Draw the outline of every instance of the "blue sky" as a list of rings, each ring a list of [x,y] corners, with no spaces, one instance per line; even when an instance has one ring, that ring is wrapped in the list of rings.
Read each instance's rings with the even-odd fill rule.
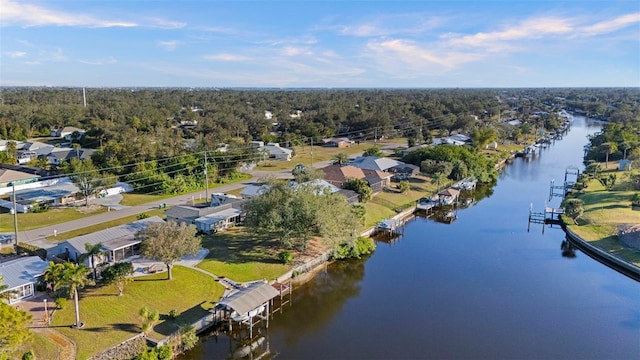
[[[640,0],[610,1],[390,1],[208,1],[94,0],[84,1],[0,0],[0,86],[44,86],[128,87],[133,86],[225,87],[525,87],[640,86]]]

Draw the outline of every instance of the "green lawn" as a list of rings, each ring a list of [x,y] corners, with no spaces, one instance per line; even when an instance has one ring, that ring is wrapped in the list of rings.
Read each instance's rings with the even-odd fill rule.
[[[61,208],[51,209],[42,213],[21,213],[17,214],[18,222],[18,231],[24,231],[31,230],[74,220],[102,213],[107,211],[105,207],[93,208],[93,212],[83,212],[85,207],[80,207],[76,208]],[[0,215],[0,232],[14,232],[14,215],[4,213]]]
[[[206,236],[203,240],[203,246],[210,250],[208,256],[197,266],[218,276],[224,276],[238,282],[243,282],[262,279],[272,280],[286,273],[291,267],[283,264],[276,258],[280,250],[280,246],[277,240],[267,238],[247,233],[244,227],[236,227],[226,231]]]
[[[113,287],[85,288],[81,293],[80,307],[81,321],[86,324],[84,329],[74,329],[69,327],[75,322],[74,302],[68,301],[64,309],[56,311],[52,324],[59,331],[73,340],[77,345],[79,359],[86,359],[139,333],[141,324],[138,314],[139,309],[146,305],[149,310],[158,310],[161,315],[161,320],[149,335],[152,339],[160,339],[170,334],[178,328],[178,324],[192,322],[207,314],[212,307],[212,303],[220,298],[224,289],[214,278],[195,270],[175,265],[173,272],[173,281],[166,281],[166,272],[136,278],[134,282],[127,284],[122,297],[117,297],[117,289]],[[180,315],[176,320],[168,320],[167,315],[174,308]]]
[[[618,226],[625,224],[640,224],[640,211],[634,211],[631,207],[631,197],[635,192],[631,183],[632,178],[628,172],[611,172],[617,175],[618,180],[612,191],[606,190],[598,180],[591,180],[587,188],[575,195],[584,203],[584,213],[578,220],[575,226],[571,220],[566,220],[572,230],[585,240],[603,249],[637,265],[640,265],[640,253],[628,250],[621,246],[617,238]]]
[[[48,236],[47,240],[54,242],[59,242],[98,231],[113,227],[130,223],[138,220],[138,215],[133,215],[125,217],[106,222],[95,224],[94,225],[71,231],[62,233],[59,233],[55,236]],[[165,209],[158,209],[145,212],[149,217],[154,216],[159,216],[165,219],[164,213]]]
[[[294,147],[296,156],[290,161],[285,161],[267,160],[266,164],[261,161],[255,169],[258,170],[270,171],[291,170],[296,164],[300,163],[309,166],[311,163],[311,147],[307,145],[303,147],[301,146]],[[362,152],[368,148],[374,146],[374,142],[362,142],[359,144],[353,144],[347,148],[326,147],[318,146],[313,146],[313,163],[330,160],[338,153],[344,153],[350,156]],[[386,143],[378,143],[378,147],[384,147]],[[397,139],[397,142],[406,142],[406,139]]]
[[[35,359],[57,359],[58,355],[58,346],[54,342],[50,340],[46,337],[36,332],[32,332],[32,334],[28,340],[22,344],[18,350],[13,353],[10,357],[10,359],[17,359],[21,358],[22,354],[30,350],[34,351]]]

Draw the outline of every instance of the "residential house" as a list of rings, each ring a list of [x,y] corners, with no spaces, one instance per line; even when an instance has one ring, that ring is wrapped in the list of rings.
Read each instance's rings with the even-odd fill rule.
[[[377,170],[361,169],[351,165],[345,166],[333,165],[321,169],[324,173],[324,177],[327,182],[338,187],[342,188],[345,182],[351,179],[365,179],[374,193],[382,191],[385,187],[389,186],[390,178],[394,175]]]
[[[0,187],[11,187],[14,185],[28,184],[29,183],[37,182],[40,176],[24,172],[8,169],[0,169]]]
[[[141,230],[146,229],[151,223],[160,223],[164,222],[159,216],[154,216],[145,219],[80,236],[62,242],[50,250],[51,255],[78,262],[80,258],[86,251],[86,244],[95,245],[101,243],[104,254],[95,258],[96,265],[105,262],[111,263],[123,261],[129,258],[140,254],[140,245],[142,240],[136,237],[136,233]],[[84,264],[89,267],[93,267],[91,258],[84,259]]]
[[[83,160],[91,157],[91,155],[96,151],[92,149],[84,149],[62,148],[55,148],[51,153],[46,156],[50,164],[58,166],[74,158],[79,158],[77,159]]]
[[[55,147],[54,146],[39,142],[23,142],[18,144],[18,164],[22,165],[27,163],[40,157],[45,157],[53,151]]]
[[[343,137],[339,138],[332,138],[324,139],[322,140],[323,144],[323,146],[330,147],[345,148],[350,147],[353,142],[347,138],[346,137]]]
[[[44,273],[48,266],[48,263],[37,256],[25,256],[2,263],[0,263],[0,275],[4,279],[3,283],[8,288],[3,292],[9,292],[11,295],[8,303],[15,303],[35,295],[35,286]]]
[[[16,203],[28,206],[35,203],[51,206],[58,206],[72,203],[77,201],[76,195],[80,192],[79,188],[72,182],[67,179],[67,181],[62,181],[50,186],[24,189],[15,191]],[[12,201],[13,199],[13,194],[9,194]]]
[[[381,171],[387,171],[390,169],[399,165],[404,165],[404,163],[399,161],[384,157],[368,156],[363,157],[359,157],[347,164],[362,169]]]
[[[258,152],[262,153],[263,152],[268,152],[269,158],[281,161],[290,161],[293,156],[293,150],[281,147],[278,143],[269,143],[266,145],[258,148]]]
[[[260,185],[256,184],[251,184],[246,187],[240,192],[240,196],[244,199],[250,199],[263,194],[269,189],[269,186],[265,184]]]
[[[165,211],[166,219],[181,223],[185,223],[191,225],[195,225],[198,231],[204,233],[216,232],[241,223],[243,219],[242,205],[245,200],[228,197],[224,201],[216,200],[215,203],[212,199],[212,204],[220,204],[215,206],[207,205],[202,206],[182,205],[174,206]]]
[[[75,139],[79,139],[86,134],[86,130],[70,126],[60,128],[52,129],[50,133],[50,137],[64,138],[69,141]]]

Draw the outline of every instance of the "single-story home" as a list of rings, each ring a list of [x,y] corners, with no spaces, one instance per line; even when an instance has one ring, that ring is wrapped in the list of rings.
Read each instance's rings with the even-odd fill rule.
[[[96,263],[110,262],[109,263],[119,262],[136,255],[139,255],[141,240],[135,236],[137,232],[144,229],[152,223],[157,223],[164,222],[159,216],[154,216],[145,219],[84,235],[69,239],[59,244],[48,252],[56,256],[65,257],[69,260],[76,261],[86,252],[85,244],[95,245],[101,243],[105,255],[97,257]],[[92,267],[91,259],[87,258],[83,263],[89,267]]]
[[[86,130],[70,126],[60,128],[52,129],[50,133],[51,138],[52,137],[64,138],[67,140],[72,140],[73,135],[76,134],[75,138],[79,139],[86,134]]]
[[[366,169],[362,169],[349,165],[346,166],[332,165],[321,169],[324,173],[324,178],[327,182],[340,188],[343,188],[343,184],[350,179],[365,179],[374,193],[382,191],[384,187],[389,186],[390,178],[394,175],[380,171]]]
[[[34,296],[35,292],[35,285],[48,267],[48,263],[37,256],[26,256],[2,263],[0,263],[0,276],[4,277],[3,283],[8,288],[3,292],[10,292],[11,296],[8,303],[15,303],[27,298]]]
[[[324,139],[322,140],[323,144],[323,146],[330,147],[345,148],[350,147],[353,142],[354,141],[352,141],[345,137],[340,137],[342,138],[332,138]]]
[[[281,147],[280,147],[279,143],[269,143],[265,145],[258,148],[258,153],[268,152],[269,159],[273,159],[281,161],[290,161],[293,156],[293,150]]]
[[[251,184],[246,187],[240,192],[240,196],[244,199],[250,199],[263,194],[269,189],[269,186],[265,184],[260,185],[256,184]]]
[[[229,198],[220,205],[216,206],[206,205],[202,206],[180,205],[174,206],[164,212],[168,220],[170,220],[191,225],[195,225],[198,231],[205,233],[209,233],[219,231],[240,223],[243,220],[242,205],[245,199]]]
[[[40,176],[24,172],[8,169],[0,169],[0,187],[9,187],[36,182],[37,182]]]
[[[380,171],[388,171],[389,169],[399,165],[403,165],[405,163],[385,157],[369,156],[359,157],[348,163],[348,165],[354,166],[361,169],[364,169]]]
[[[16,202],[25,205],[29,205],[34,203],[50,205],[51,206],[58,206],[71,203],[77,201],[76,194],[80,191],[78,187],[70,181],[65,182],[60,182],[54,185],[39,188],[35,188],[20,190],[16,190],[15,194]],[[9,193],[11,200],[13,199],[13,195]]]
[[[92,154],[96,151],[92,149],[84,149],[62,148],[54,148],[46,157],[51,165],[60,165],[67,161],[69,161],[74,158],[79,158],[77,159],[83,160],[91,157]]]

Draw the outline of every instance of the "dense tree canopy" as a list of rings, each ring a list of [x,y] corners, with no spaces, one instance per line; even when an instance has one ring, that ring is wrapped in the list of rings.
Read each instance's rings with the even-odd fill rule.
[[[442,173],[439,169],[448,163],[446,176],[454,180],[458,180],[463,176],[469,176],[474,177],[481,182],[490,182],[496,179],[498,173],[493,162],[486,157],[474,151],[467,147],[451,145],[437,145],[439,146],[422,148],[414,151],[406,155],[403,159],[403,161],[417,165],[436,173]],[[454,163],[457,171],[453,174]]]
[[[290,186],[283,182],[272,182],[268,191],[246,203],[244,209],[246,213],[245,224],[255,231],[277,237],[285,247],[306,248],[307,242],[314,236],[320,236],[331,245],[354,241],[358,232],[359,221],[355,212],[351,210],[351,207],[341,195],[328,192],[328,190],[309,183]]]

